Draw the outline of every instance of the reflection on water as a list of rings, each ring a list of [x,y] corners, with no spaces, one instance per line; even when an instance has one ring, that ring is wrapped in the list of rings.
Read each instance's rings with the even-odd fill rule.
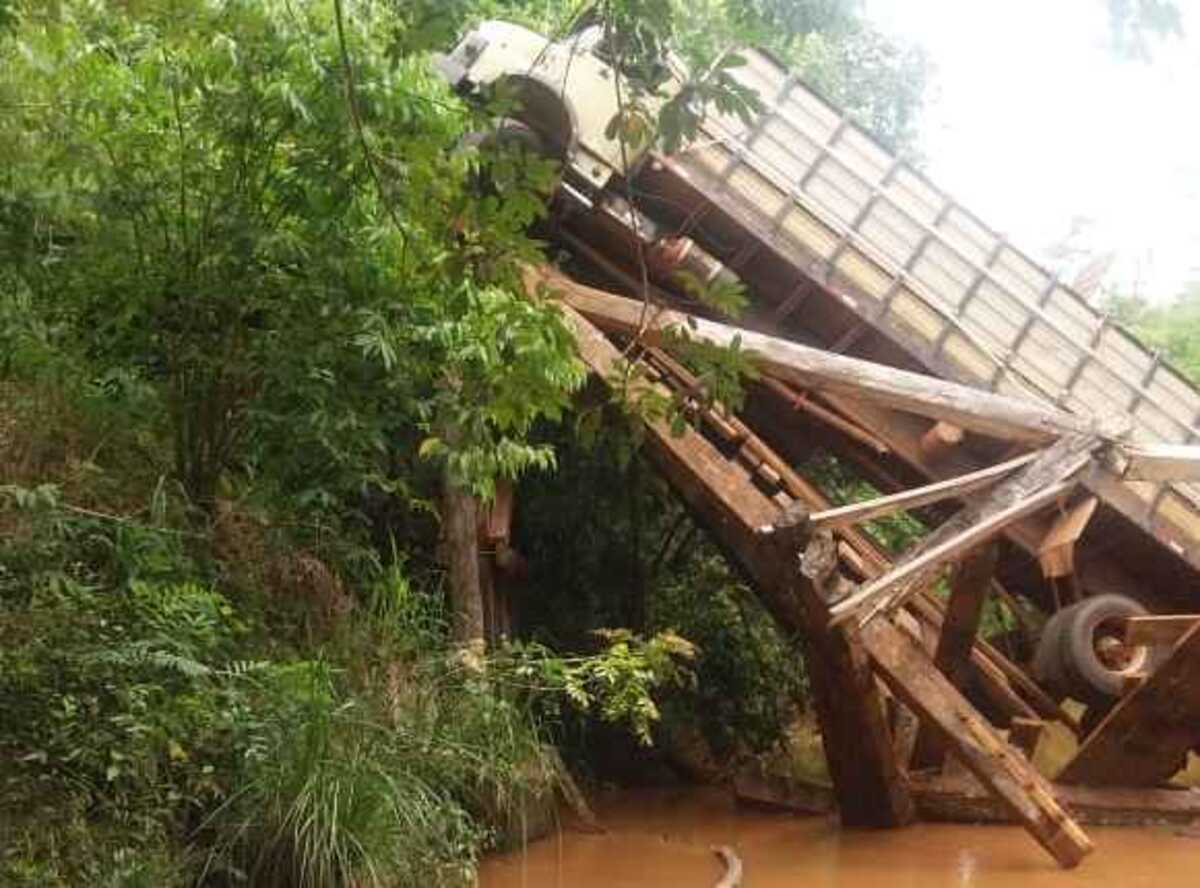
[[[745,864],[744,888],[828,888],[873,888],[878,885],[890,888],[1024,888],[1090,886],[1113,888],[1196,886],[1200,861],[1200,839],[1184,837],[1172,828],[1089,829],[1098,849],[1074,871],[1063,871],[1018,827],[921,824],[902,830],[872,832],[840,831],[832,820],[740,810],[724,792],[687,789],[624,792],[597,801],[597,814],[607,830],[602,836],[569,829],[518,852],[489,860],[481,871],[481,888],[646,888],[650,886],[712,886],[724,870],[710,849],[713,844],[731,844]]]

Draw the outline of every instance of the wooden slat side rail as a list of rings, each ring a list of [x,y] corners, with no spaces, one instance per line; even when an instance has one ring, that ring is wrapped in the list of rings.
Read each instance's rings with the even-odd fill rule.
[[[648,422],[647,455],[674,489],[710,530],[716,540],[747,573],[765,606],[786,636],[806,639],[806,660],[830,769],[839,798],[841,815],[845,824],[860,826],[893,826],[910,822],[915,812],[893,756],[878,690],[862,652],[849,643],[844,634],[827,632],[817,596],[797,570],[798,553],[782,564],[768,535],[759,534],[756,529],[776,522],[782,511],[696,430],[688,429],[680,436],[673,435],[667,422]],[[620,353],[594,326],[564,305],[564,319],[574,334],[581,356],[593,372],[607,380],[620,363]]]
[[[998,556],[998,546],[990,544],[967,554],[958,566],[954,576],[944,622],[941,628],[933,663],[954,687],[965,693],[971,674],[971,657]],[[927,768],[940,765],[945,756],[945,748],[935,729],[926,722],[918,732],[911,762],[913,769]]]
[[[1058,778],[1061,783],[1103,786],[1152,786],[1167,780],[1180,769],[1189,750],[1200,744],[1200,623],[1186,632],[1165,662],[1138,687],[1122,697],[1064,768]]]
[[[561,294],[564,301],[600,327],[624,333],[653,332],[668,329],[687,330],[693,338],[727,346],[737,341],[763,371],[795,385],[865,398],[1002,439],[1043,442],[1065,434],[1096,433],[1095,420],[1070,414],[1039,403],[991,393],[934,377],[808,347],[786,340],[660,308],[643,312],[643,303],[575,282],[550,267],[527,268],[526,283],[531,288],[543,283]]]
[[[1172,645],[1178,642],[1188,630],[1200,623],[1200,615],[1158,615],[1127,618],[1125,625],[1125,642],[1130,645]]]
[[[1031,462],[1037,457],[1037,453],[1030,453],[1005,462],[958,477],[937,482],[897,493],[812,514],[810,518],[814,529],[829,527],[844,527],[893,514],[899,511],[913,509],[976,492],[994,485],[1007,476]]]
[[[917,641],[886,618],[880,618],[859,629],[859,636],[877,671],[895,695],[938,731],[944,743],[1063,867],[1074,867],[1093,849],[1092,842],[1056,800],[1049,784],[991,728],[953,685],[932,666]]]

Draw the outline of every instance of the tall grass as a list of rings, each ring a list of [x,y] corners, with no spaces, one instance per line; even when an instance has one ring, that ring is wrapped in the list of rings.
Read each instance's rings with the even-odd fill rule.
[[[436,597],[413,590],[399,570],[390,572],[326,654],[330,659],[293,671],[286,687],[271,688],[268,696],[293,700],[293,705],[278,714],[246,781],[196,832],[196,849],[204,858],[204,877],[210,884],[248,884],[270,888],[317,888],[460,885],[472,882],[476,862],[483,850],[520,838],[532,820],[545,819],[559,775],[557,756],[543,744],[532,715],[486,675],[467,668],[446,652]]]

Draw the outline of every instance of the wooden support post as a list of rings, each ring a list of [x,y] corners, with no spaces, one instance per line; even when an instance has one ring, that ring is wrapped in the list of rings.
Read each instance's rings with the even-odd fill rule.
[[[954,687],[965,692],[972,671],[971,656],[998,555],[998,547],[993,543],[969,553],[959,565],[954,577],[948,605],[934,657],[934,664]],[[928,768],[940,765],[945,756],[945,747],[935,728],[926,723],[919,732],[911,761],[913,768]]]
[[[1091,841],[1054,798],[1052,787],[983,720],[964,697],[932,665],[916,640],[883,617],[863,626],[858,633],[872,662],[892,691],[937,731],[949,749],[1063,867],[1075,867],[1093,848]]]
[[[765,607],[786,637],[803,639],[807,665],[828,761],[838,797],[840,816],[846,825],[878,827],[902,825],[911,821],[915,812],[893,755],[879,691],[863,651],[841,632],[830,631],[819,587],[834,578],[817,570],[819,547],[805,557],[803,573],[798,547],[808,538],[804,509],[781,516],[780,508],[703,436],[691,428],[676,436],[664,421],[649,421],[646,452],[666,480],[703,521],[715,539],[747,573]],[[618,350],[590,323],[564,305],[564,318],[573,333],[582,358],[601,379],[609,379],[621,359]]]
[[[1063,783],[1103,786],[1152,786],[1168,780],[1184,763],[1188,751],[1200,744],[1200,624],[1195,624],[1180,640],[1167,660],[1141,684],[1121,698],[1063,769],[1057,780]]]

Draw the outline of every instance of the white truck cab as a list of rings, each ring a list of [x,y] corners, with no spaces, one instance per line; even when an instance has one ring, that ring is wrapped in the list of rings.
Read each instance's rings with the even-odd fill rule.
[[[536,132],[550,152],[562,160],[566,177],[589,189],[602,189],[613,175],[635,165],[636,153],[605,132],[619,112],[620,104],[614,83],[615,69],[595,52],[599,41],[596,29],[585,29],[557,44],[519,25],[496,20],[484,22],[463,37],[452,52],[437,59],[439,69],[457,91],[468,93],[503,85],[512,91],[519,104],[513,116]]]

